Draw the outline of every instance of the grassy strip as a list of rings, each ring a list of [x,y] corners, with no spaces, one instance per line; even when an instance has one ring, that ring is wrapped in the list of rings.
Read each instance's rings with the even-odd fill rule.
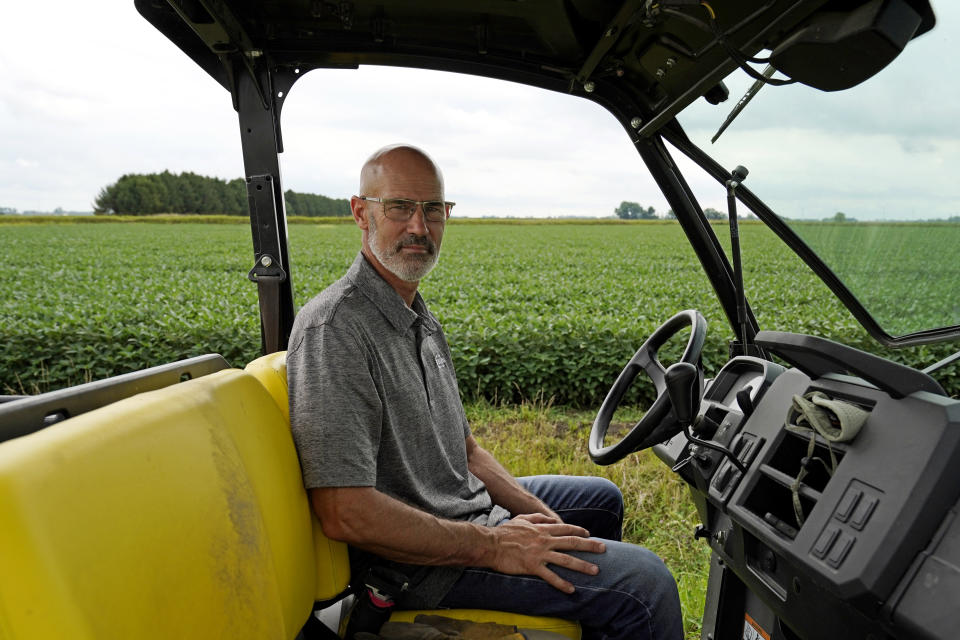
[[[0,225],[41,224],[92,224],[117,223],[201,224],[237,224],[250,225],[250,219],[245,215],[181,214],[153,214],[141,216],[119,215],[58,216],[54,215],[14,215],[0,216]],[[291,224],[319,224],[323,225],[353,223],[353,218],[349,216],[328,217],[289,216],[286,221]]]
[[[599,467],[590,462],[587,451],[587,440],[594,413],[558,408],[544,404],[528,403],[517,406],[496,407],[486,403],[471,403],[466,408],[475,436],[491,452],[516,476],[553,474],[600,476],[610,479],[622,489],[625,501],[624,540],[645,546],[662,557],[677,580],[683,612],[685,634],[688,639],[699,638],[705,598],[710,551],[706,544],[693,538],[693,530],[699,520],[685,484],[649,451],[634,454],[611,466]],[[640,412],[623,410],[616,419],[632,421],[639,418]]]
[[[37,224],[95,224],[115,222],[152,223],[174,224],[182,223],[233,224],[249,224],[249,218],[245,215],[205,214],[168,214],[121,215],[0,215],[0,225]],[[535,218],[513,217],[463,217],[453,216],[450,220],[453,225],[508,225],[527,226],[550,225],[671,225],[677,223],[676,219],[628,220],[616,218],[576,217],[543,217]],[[960,223],[949,220],[931,220],[927,221],[879,221],[829,222],[827,228],[908,227],[921,226],[925,229],[936,227],[956,228]],[[293,215],[286,218],[288,224],[328,225],[333,224],[353,224],[352,216],[301,216]],[[793,220],[789,223],[794,227],[824,227],[824,221],[810,220]],[[738,225],[764,225],[761,221],[754,219],[740,219]],[[727,219],[707,221],[713,226],[727,226]]]
[[[10,215],[0,216],[0,225],[37,224],[97,224],[114,222],[179,224],[184,223],[229,224],[249,224],[249,218],[244,215],[190,214],[176,214],[127,215],[85,215],[69,216],[47,215]],[[675,224],[676,220],[626,220],[615,218],[574,217],[554,218],[475,218],[454,216],[451,220],[452,225],[509,225],[526,226],[549,225],[670,225]],[[351,216],[288,216],[286,220],[290,224],[324,225],[335,224],[353,224],[354,220]],[[759,220],[741,221],[741,224],[759,224]],[[725,224],[725,221],[711,221],[712,224]]]
[[[245,216],[211,215],[159,214],[139,216],[119,215],[95,215],[73,216],[41,215],[9,215],[0,217],[0,224],[19,225],[35,225],[39,224],[66,225],[102,224],[115,222],[132,223],[157,223],[166,224],[189,223],[222,224],[249,224],[249,219]]]

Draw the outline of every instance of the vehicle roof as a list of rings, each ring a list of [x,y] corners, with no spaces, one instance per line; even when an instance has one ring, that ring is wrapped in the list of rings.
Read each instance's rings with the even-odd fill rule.
[[[882,0],[769,0],[761,4],[755,0],[626,0],[375,0],[328,1],[324,0],[136,0],[137,10],[229,91],[234,73],[259,72],[265,64],[298,77],[312,68],[354,67],[363,64],[405,66],[482,75],[584,96],[614,108],[638,110],[638,136],[647,137],[696,99],[705,95],[713,102],[727,98],[721,80],[739,66],[729,53],[731,46],[748,56],[784,43],[816,14],[863,5],[879,4]],[[843,66],[854,67],[853,60],[837,61],[833,70],[821,59],[811,61],[799,74],[808,85]],[[933,27],[934,17],[926,0],[901,0],[923,17],[915,36]],[[721,39],[711,27],[711,17],[726,36]],[[798,74],[794,55],[792,74]]]

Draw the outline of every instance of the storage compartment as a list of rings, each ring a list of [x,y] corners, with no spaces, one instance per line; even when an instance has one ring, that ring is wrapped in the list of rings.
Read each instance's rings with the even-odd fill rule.
[[[838,466],[845,452],[836,443],[829,443],[817,435],[813,454],[806,465],[806,473],[802,480],[802,484],[817,492],[822,493],[830,479],[834,460]],[[787,431],[785,436],[767,464],[772,468],[792,478],[796,478],[808,454],[811,437]]]
[[[785,430],[781,439],[766,463],[759,466],[759,478],[744,503],[745,507],[762,519],[781,535],[793,539],[802,527],[831,480],[834,464],[838,467],[846,451],[837,444],[828,444],[821,436],[816,436],[812,456],[808,456],[811,437]],[[794,496],[795,492],[801,513],[798,515]]]

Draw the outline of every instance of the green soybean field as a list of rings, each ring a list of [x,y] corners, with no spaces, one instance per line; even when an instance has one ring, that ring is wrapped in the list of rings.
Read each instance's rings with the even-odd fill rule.
[[[703,362],[710,376],[726,361],[732,331],[687,240],[676,223],[590,224],[477,224],[453,220],[446,229],[439,266],[421,284],[421,292],[446,330],[464,399],[503,403],[535,401],[578,407],[596,407],[625,362],[659,324],[681,309],[698,308],[710,322]],[[208,352],[222,353],[234,367],[258,357],[260,343],[256,288],[245,276],[252,265],[249,227],[244,224],[110,223],[0,225],[0,246],[9,264],[0,296],[4,350],[0,359],[0,387],[6,394],[30,394],[97,379]],[[915,366],[925,366],[951,353],[951,345],[934,345],[893,352],[881,350],[819,280],[764,226],[750,223],[741,227],[747,297],[762,328],[814,334],[892,357]],[[360,232],[351,224],[290,224],[289,235],[295,304],[299,307],[345,271],[358,252]],[[633,400],[650,402],[654,390],[641,380],[635,385]],[[945,370],[940,382],[956,395],[957,372]],[[726,227],[716,227],[723,245]]]

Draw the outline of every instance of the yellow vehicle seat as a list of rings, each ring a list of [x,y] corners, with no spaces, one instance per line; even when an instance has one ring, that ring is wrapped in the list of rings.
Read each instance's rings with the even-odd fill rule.
[[[100,640],[108,638],[169,639],[232,638],[293,639],[311,614],[317,586],[310,513],[286,417],[256,377],[234,368],[122,400],[0,445],[0,635],[5,639],[42,639]]]
[[[581,638],[579,623],[554,618],[531,616],[488,610],[443,610],[439,611],[398,611],[391,616],[391,620],[411,622],[420,612],[482,622],[492,622],[515,625],[521,628],[551,631],[575,640]],[[324,535],[317,521],[313,517],[313,528],[318,579],[318,600],[329,598],[346,587],[349,581],[349,567],[346,544],[331,540]],[[258,378],[282,409],[289,425],[288,392],[286,373],[285,352],[277,352],[257,359],[247,365],[246,370]]]
[[[0,639],[18,640],[134,638],[191,640],[211,637],[291,640],[307,621],[317,600],[327,600],[342,592],[350,582],[346,545],[325,538],[312,513],[288,426],[284,353],[251,362],[246,371],[229,369],[130,397],[0,444]],[[442,611],[446,615],[554,631],[575,639],[580,637],[578,624],[565,621],[482,611]],[[418,612],[400,612],[395,619],[409,620]]]

